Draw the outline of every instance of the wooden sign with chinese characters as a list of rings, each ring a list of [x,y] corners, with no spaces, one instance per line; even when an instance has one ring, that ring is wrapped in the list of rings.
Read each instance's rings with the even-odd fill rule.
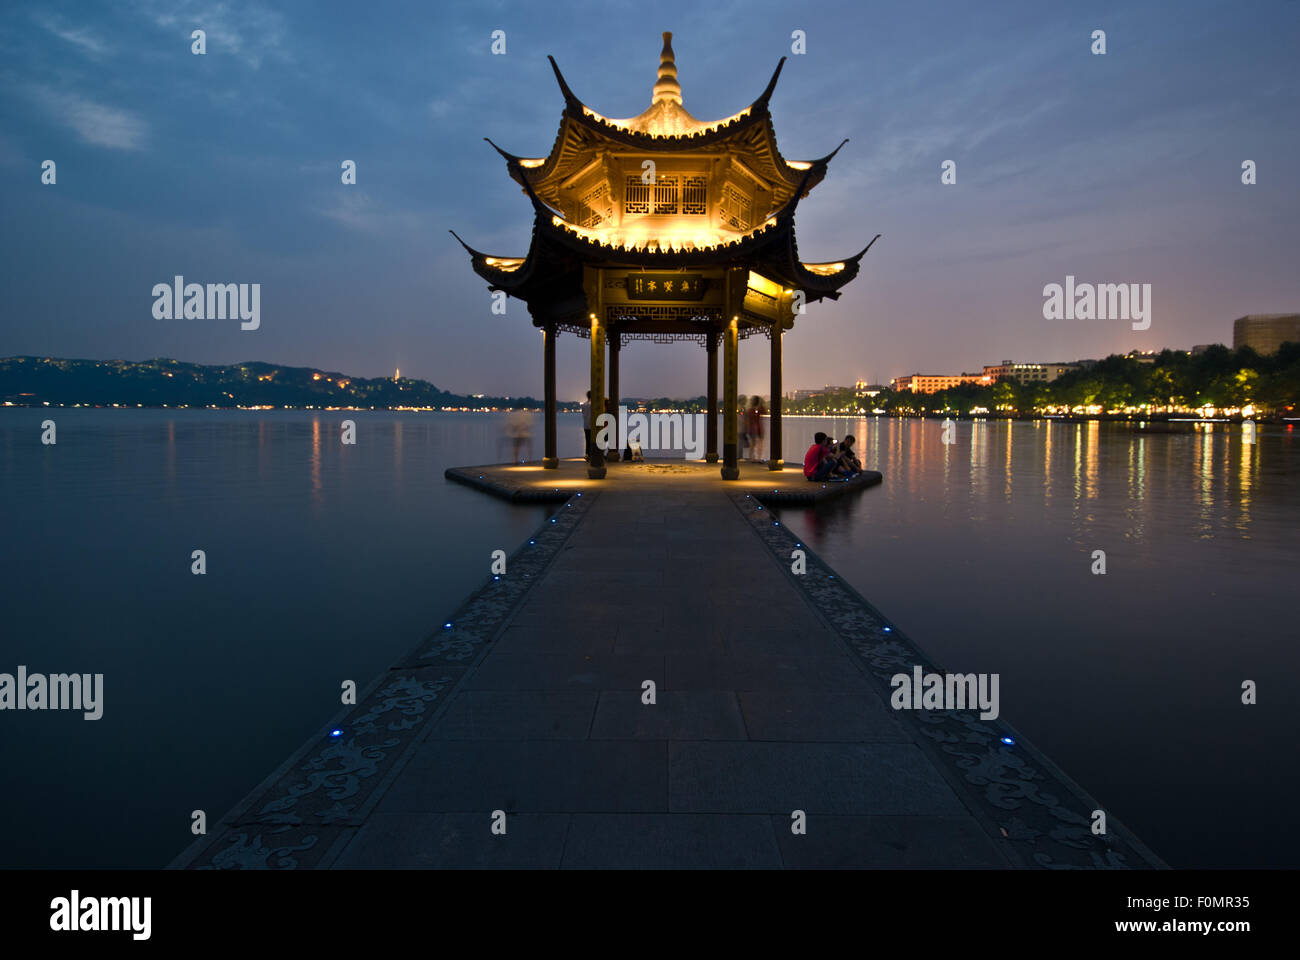
[[[698,300],[702,297],[706,284],[705,278],[699,274],[673,273],[636,273],[628,275],[626,283],[627,297],[633,300]]]

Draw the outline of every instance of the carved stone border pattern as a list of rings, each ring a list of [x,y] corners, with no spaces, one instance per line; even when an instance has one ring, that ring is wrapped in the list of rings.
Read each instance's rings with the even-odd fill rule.
[[[992,839],[1025,865],[1054,869],[1098,868],[1103,869],[1162,868],[1167,866],[1108,812],[1106,836],[1094,836],[1090,830],[1092,810],[1103,808],[1002,719],[982,721],[976,711],[944,710],[895,710],[895,718],[919,733],[934,747],[929,752],[950,773],[949,780],[966,785],[966,802],[995,830]],[[830,628],[867,662],[867,669],[887,699],[892,692],[890,677],[920,665],[926,673],[944,670],[781,523],[779,518],[749,495],[731,494],[731,498],[791,580]],[[796,547],[806,552],[806,575],[790,573],[791,553]],[[1014,746],[1003,744],[1002,737],[1012,738]]]

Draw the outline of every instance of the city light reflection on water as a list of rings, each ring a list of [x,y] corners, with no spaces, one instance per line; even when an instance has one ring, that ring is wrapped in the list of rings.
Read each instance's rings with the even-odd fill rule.
[[[1300,485],[1300,444],[1285,426],[1261,425],[1252,445],[1237,424],[1119,424],[1049,421],[957,423],[953,445],[942,444],[942,420],[869,419],[855,424],[867,467],[882,471],[883,485],[817,509],[783,509],[781,519],[948,669],[1001,673],[1006,717],[1175,866],[1296,865],[1300,847],[1288,826],[1287,796],[1300,785],[1289,712],[1300,699],[1300,649],[1289,585],[1300,565],[1300,528],[1295,511]],[[1241,706],[1240,682],[1267,677],[1272,703]],[[787,460],[794,442],[829,422],[799,418],[787,427]],[[1230,831],[1205,831],[1207,808],[1234,824]],[[1097,550],[1105,552],[1106,575],[1091,573]]]

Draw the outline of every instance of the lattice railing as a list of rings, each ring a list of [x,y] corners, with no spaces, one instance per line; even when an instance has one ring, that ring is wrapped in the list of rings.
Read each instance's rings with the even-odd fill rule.
[[[703,308],[665,307],[656,310],[680,310],[683,314],[674,318],[697,321],[701,329],[697,331],[635,331],[617,330],[618,320],[631,321],[650,319],[649,312],[628,315],[623,308],[609,307],[607,311],[608,330],[618,333],[621,342],[640,341],[659,343],[667,343],[679,341],[692,341],[701,346],[706,346],[710,335],[720,338],[722,333],[712,326],[721,324],[721,308]],[[559,332],[572,334],[584,339],[590,339],[590,325],[570,320],[569,322],[557,322],[556,327]],[[738,331],[738,338],[744,340],[758,334],[770,339],[771,331],[767,325],[741,326]],[[713,311],[705,316],[705,310]],[[689,312],[693,312],[693,316],[685,316]]]
[[[636,304],[636,305],[606,306],[606,321],[613,323],[621,320],[632,321],[675,320],[673,321],[702,321],[714,324],[721,322],[724,312],[722,307],[689,304],[681,305]]]

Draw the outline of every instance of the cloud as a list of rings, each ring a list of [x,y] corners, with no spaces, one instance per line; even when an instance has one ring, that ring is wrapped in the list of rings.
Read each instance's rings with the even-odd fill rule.
[[[355,187],[342,187],[327,204],[316,209],[318,214],[354,230],[374,234],[389,234],[400,231],[420,229],[422,221],[415,213],[409,211],[385,209],[367,194],[358,192]]]
[[[241,59],[251,67],[257,70],[265,59],[293,60],[281,43],[287,31],[284,19],[276,10],[254,4],[211,3],[200,0],[143,0],[141,6],[158,27],[170,30],[181,29],[187,39],[195,28],[205,30],[207,54],[228,53]]]
[[[53,35],[78,47],[83,51],[95,56],[101,56],[109,52],[110,48],[87,27],[81,26],[70,26],[61,18],[43,13],[33,16],[36,22]]]
[[[71,127],[84,142],[113,149],[140,150],[147,135],[147,125],[143,119],[128,111],[98,103],[75,94],[56,91],[46,87],[34,87],[33,92],[37,103],[50,114],[50,118]]]

